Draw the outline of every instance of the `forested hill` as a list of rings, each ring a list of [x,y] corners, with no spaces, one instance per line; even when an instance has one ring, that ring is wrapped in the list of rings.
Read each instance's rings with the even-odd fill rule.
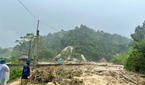
[[[62,49],[63,49],[67,46],[72,46],[74,47],[73,54],[84,54],[87,60],[99,61],[100,59],[104,57],[108,61],[113,58],[113,55],[117,54],[115,53],[120,53],[124,51],[130,47],[129,45],[131,41],[131,40],[127,38],[117,34],[113,34],[113,35],[109,33],[106,33],[102,31],[96,31],[84,25],[79,26],[81,27],[75,27],[75,29],[67,31],[61,30],[61,32],[59,32],[52,34],[50,33],[46,36],[42,36],[42,41],[44,41],[44,43],[38,45],[46,48],[44,49],[46,49],[52,52],[53,56],[55,56],[60,53]]]

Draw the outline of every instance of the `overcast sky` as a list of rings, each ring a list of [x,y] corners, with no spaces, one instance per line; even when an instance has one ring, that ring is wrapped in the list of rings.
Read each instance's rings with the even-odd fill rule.
[[[145,0],[19,0],[32,12],[36,18],[49,25],[59,30],[64,29],[65,31],[73,29],[77,26],[79,26],[83,24],[97,31],[98,30],[102,30],[105,32],[111,33],[112,34],[116,33],[126,37],[130,38],[130,34],[134,33],[135,28],[137,25],[141,25],[144,22],[145,18]],[[35,33],[36,31],[37,24],[37,20],[31,16],[25,8],[20,4],[18,0],[0,0],[0,47],[6,48],[7,47],[13,47],[15,44],[15,40],[20,38],[20,36],[25,36],[26,33]],[[41,36],[42,35],[48,35],[46,34],[51,33],[58,32],[40,23],[39,28]]]

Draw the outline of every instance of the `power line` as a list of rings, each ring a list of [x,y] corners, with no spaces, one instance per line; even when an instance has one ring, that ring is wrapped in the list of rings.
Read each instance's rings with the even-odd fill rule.
[[[40,23],[42,23],[44,25],[48,26],[48,27],[53,29],[57,31],[60,31],[55,28],[51,26],[44,23],[45,22],[40,21]]]
[[[25,9],[37,20],[38,20],[27,8],[20,0],[18,0]]]
[[[18,0],[21,4],[32,16],[33,17],[37,20],[38,20],[28,9],[20,0]],[[55,28],[47,24],[46,24],[43,22],[39,20],[40,22],[41,23],[49,27],[50,28],[55,29],[53,30],[60,31]]]
[[[31,16],[37,20],[39,20],[31,13],[33,12],[30,12],[28,8],[19,0],[18,0],[21,4],[31,15]],[[53,30],[60,31],[55,28],[49,25],[44,23],[41,21],[40,20],[41,23],[49,27],[50,28],[55,29]],[[124,20],[126,20],[125,18]],[[114,23],[113,22],[113,24],[114,24]]]

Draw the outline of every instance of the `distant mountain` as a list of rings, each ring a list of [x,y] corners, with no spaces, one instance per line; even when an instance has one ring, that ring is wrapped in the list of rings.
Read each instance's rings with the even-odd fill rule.
[[[81,27],[75,27],[75,29],[67,31],[61,30],[61,32],[59,32],[52,34],[50,33],[46,36],[42,36],[42,40],[45,43],[39,44],[39,46],[43,46],[53,53],[54,56],[58,55],[62,50],[63,49],[68,46],[72,46],[74,48],[73,50],[73,54],[70,56],[76,56],[82,54],[86,57],[87,60],[99,61],[100,59],[104,58],[108,61],[110,61],[116,53],[120,53],[124,51],[130,47],[129,45],[132,41],[132,40],[117,34],[113,34],[113,35],[109,33],[106,33],[102,31],[96,31],[84,25],[79,26]]]

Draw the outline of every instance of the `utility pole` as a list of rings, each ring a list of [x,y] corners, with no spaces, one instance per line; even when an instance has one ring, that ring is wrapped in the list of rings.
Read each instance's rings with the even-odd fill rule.
[[[37,34],[36,39],[35,45],[34,54],[33,65],[32,69],[33,71],[36,67],[37,63],[37,57],[38,45],[39,33],[38,26],[39,28],[39,19],[37,25],[37,29],[36,36]]]

